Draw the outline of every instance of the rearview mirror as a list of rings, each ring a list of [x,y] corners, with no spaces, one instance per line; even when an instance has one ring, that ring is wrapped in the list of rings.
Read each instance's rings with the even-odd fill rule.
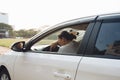
[[[14,43],[11,47],[12,50],[15,51],[21,52],[25,51],[24,47],[25,43],[25,41],[22,41]]]

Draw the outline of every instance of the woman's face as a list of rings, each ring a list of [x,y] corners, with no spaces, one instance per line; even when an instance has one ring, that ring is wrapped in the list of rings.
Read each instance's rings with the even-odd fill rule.
[[[68,41],[64,38],[58,38],[58,42],[60,46],[62,46],[66,44],[67,42]]]

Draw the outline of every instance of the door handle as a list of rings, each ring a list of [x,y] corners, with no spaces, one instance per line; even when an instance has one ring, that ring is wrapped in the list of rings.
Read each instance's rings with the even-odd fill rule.
[[[69,80],[71,79],[71,76],[68,74],[64,73],[54,72],[54,76],[57,77],[63,78]]]

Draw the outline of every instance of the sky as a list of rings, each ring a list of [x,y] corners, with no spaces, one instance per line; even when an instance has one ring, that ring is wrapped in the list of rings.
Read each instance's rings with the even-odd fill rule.
[[[9,19],[9,24],[12,25],[13,25],[15,30],[24,29],[39,28],[43,29],[45,27],[42,27],[48,25],[50,26],[54,25],[58,23],[73,19],[88,16],[102,14],[110,13],[114,13],[119,12],[120,14],[120,0],[0,0],[0,12],[7,13],[8,13]]]

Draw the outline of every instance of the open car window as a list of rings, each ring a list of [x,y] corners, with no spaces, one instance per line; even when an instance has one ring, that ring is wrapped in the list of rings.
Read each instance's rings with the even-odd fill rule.
[[[57,49],[56,47],[57,50],[50,52],[52,51],[48,51],[50,50],[46,48],[50,48],[49,47],[53,42],[57,41],[58,37],[59,34],[63,31],[70,31],[71,30],[77,32],[78,34],[76,37],[76,39],[74,41],[78,43],[80,45],[81,42],[85,34],[87,27],[89,23],[85,23],[83,24],[75,25],[67,27],[64,28],[56,31],[50,34],[37,42],[31,47],[31,50],[35,52],[43,52],[44,51],[49,53],[62,54],[74,54],[72,52],[70,53],[71,52],[68,53],[63,51],[62,53],[57,51],[59,50],[59,48]],[[75,47],[77,48],[80,46]]]

